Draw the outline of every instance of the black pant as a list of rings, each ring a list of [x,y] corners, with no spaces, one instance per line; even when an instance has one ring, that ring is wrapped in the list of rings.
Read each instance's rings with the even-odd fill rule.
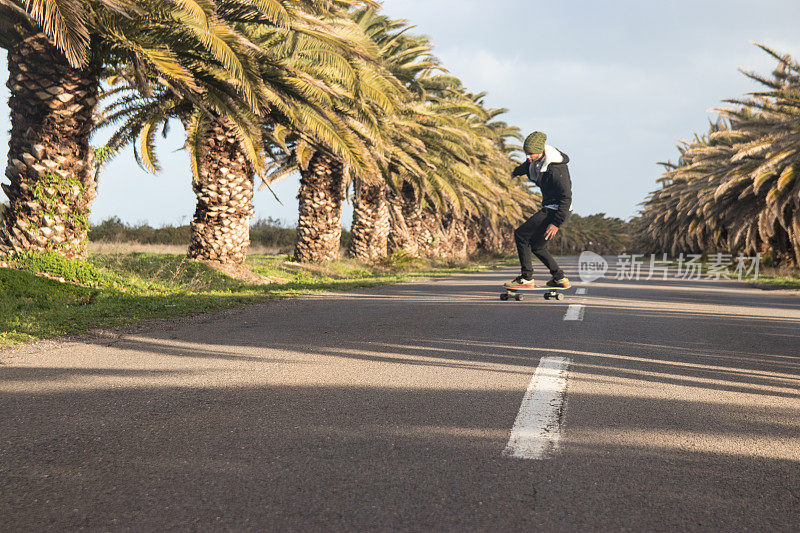
[[[552,222],[553,211],[548,209],[542,209],[527,220],[515,230],[514,234],[520,262],[522,269],[522,276],[527,279],[533,279],[532,254],[536,256],[549,270],[552,276],[556,279],[564,278],[564,274],[548,250],[544,234],[547,228]]]

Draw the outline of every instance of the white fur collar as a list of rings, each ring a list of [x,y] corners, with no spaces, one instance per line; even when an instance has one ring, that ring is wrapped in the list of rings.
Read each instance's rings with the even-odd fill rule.
[[[540,170],[540,172],[546,172],[550,164],[557,164],[563,162],[563,155],[555,148],[549,145],[545,145],[544,152],[544,160]]]

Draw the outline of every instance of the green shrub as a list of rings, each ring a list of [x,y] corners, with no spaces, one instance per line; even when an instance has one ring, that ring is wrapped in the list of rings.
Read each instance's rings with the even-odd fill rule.
[[[297,239],[297,228],[293,226],[287,226],[280,220],[269,217],[266,219],[261,218],[255,221],[251,224],[250,231],[250,237],[251,243],[263,246],[267,248],[276,249],[286,253],[295,247]],[[343,228],[340,241],[340,246],[346,249],[349,245],[351,240],[351,232]]]
[[[189,225],[173,226],[164,226],[160,228],[154,228],[147,224],[129,225],[121,221],[120,217],[111,217],[94,226],[89,229],[89,240],[96,242],[137,242],[143,244],[161,244],[184,245],[190,243],[190,229]]]
[[[250,231],[250,237],[251,243],[263,246],[267,248],[272,248],[284,251],[293,249],[296,243],[296,228],[286,226],[279,220],[270,217],[266,219],[258,219],[251,224]]]
[[[129,228],[117,217],[112,217],[105,220],[98,225],[92,225],[87,233],[91,241],[105,241],[114,242],[126,240],[127,234]]]

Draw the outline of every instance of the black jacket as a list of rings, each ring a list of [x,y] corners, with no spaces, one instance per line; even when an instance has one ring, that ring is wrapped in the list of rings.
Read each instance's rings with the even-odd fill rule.
[[[542,190],[542,206],[558,205],[558,210],[552,210],[552,223],[560,227],[569,215],[572,197],[571,186],[571,179],[567,165],[569,158],[565,153],[555,150],[562,156],[563,161],[550,163],[546,171],[540,173],[538,177],[532,171],[530,162],[526,160],[513,171],[513,176],[528,175],[529,179]]]

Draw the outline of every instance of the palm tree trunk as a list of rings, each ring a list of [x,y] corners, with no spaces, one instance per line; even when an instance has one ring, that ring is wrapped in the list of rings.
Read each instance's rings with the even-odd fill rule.
[[[471,243],[468,238],[466,222],[468,219],[466,215],[458,216],[451,212],[441,215],[441,222],[443,246],[447,249],[445,254],[447,259],[463,262],[467,260],[469,255],[468,251]]]
[[[249,241],[249,227],[253,212],[252,202],[254,186],[254,171],[241,149],[238,140],[231,130],[215,120],[208,128],[203,143],[199,167],[199,178],[194,178],[193,187],[197,197],[196,209],[191,224],[191,240],[188,254],[189,258],[227,264],[240,264],[245,260]]]
[[[774,233],[769,242],[773,255],[773,264],[777,267],[786,267],[793,268],[797,266],[795,252],[792,245],[790,234],[781,225],[776,222]]]
[[[407,182],[402,185],[399,194],[392,193],[388,195],[390,207],[390,229],[388,238],[389,252],[399,251],[415,256],[419,256],[419,244],[422,231],[422,209],[416,200],[414,188]]]
[[[499,238],[498,251],[502,253],[513,254],[516,249],[515,240],[513,236],[514,234],[515,226],[510,224],[505,224],[498,230]],[[622,253],[621,249],[618,253]]]
[[[480,216],[472,218],[476,233],[475,242],[475,246],[469,251],[470,255],[480,252],[493,253],[501,253],[516,250],[513,238],[514,227],[507,223],[504,227],[496,227],[487,216]]]
[[[448,258],[448,248],[443,233],[439,213],[434,209],[428,206],[420,210],[420,231],[417,236],[418,246],[418,255],[429,258]]]
[[[298,236],[294,257],[297,262],[320,262],[332,260],[338,257],[341,239],[341,218],[343,190],[343,166],[341,162],[326,154],[318,152],[311,159],[307,170],[301,170],[300,188],[298,193],[299,207]]]
[[[795,207],[792,211],[791,229],[790,236],[794,258],[794,262],[795,266],[800,266],[800,211],[798,208],[799,201],[795,200]]]
[[[357,183],[355,187],[353,220],[351,232],[352,236],[350,247],[350,255],[357,259],[368,262],[372,262],[385,258],[388,252],[389,216],[389,207],[386,197],[386,186],[382,184]]]
[[[43,34],[36,34],[20,41],[8,49],[11,131],[6,173],[11,185],[1,184],[9,200],[0,229],[0,244],[12,250],[54,250],[67,257],[84,257],[86,253],[89,208],[96,195],[96,185],[94,173],[94,155],[89,143],[99,86],[99,67],[94,64],[80,70],[72,68]]]

